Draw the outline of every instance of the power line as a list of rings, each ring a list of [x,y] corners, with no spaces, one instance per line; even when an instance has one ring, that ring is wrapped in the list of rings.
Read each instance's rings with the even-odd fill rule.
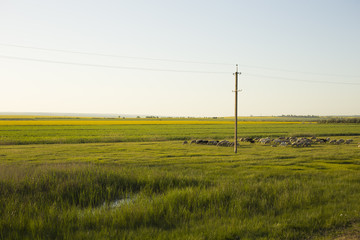
[[[355,75],[337,74],[332,74],[320,73],[303,71],[287,70],[289,69],[273,68],[265,67],[246,65],[242,65],[240,66],[246,67],[258,69],[268,70],[273,71],[287,72],[292,73],[296,73],[312,75],[324,76],[335,77],[339,77],[356,78],[360,78],[360,76],[359,75]]]
[[[264,78],[277,79],[289,81],[303,82],[312,83],[323,83],[332,84],[349,85],[360,85],[360,83],[350,82],[342,82],[326,81],[308,80],[301,79],[289,78],[273,76],[260,75],[256,74],[247,74],[245,75],[256,77]]]
[[[121,58],[134,59],[153,61],[174,62],[183,63],[200,64],[219,65],[234,66],[234,64],[228,63],[213,62],[191,61],[187,60],[169,59],[142,57],[127,56],[111,54],[99,53],[91,52],[75,51],[59,49],[47,48],[28,46],[21,45],[11,44],[0,43],[1,46],[21,48],[39,50],[53,52],[72,53],[74,54],[89,55],[107,57]],[[250,68],[267,70],[272,71],[276,71],[292,73],[298,73],[302,74],[322,76],[339,77],[356,78],[360,78],[359,75],[335,74],[321,73],[315,72],[301,71],[293,70],[278,68],[274,68],[262,66],[248,65],[244,64],[240,64],[240,66]]]
[[[125,56],[121,55],[109,54],[90,52],[74,51],[57,49],[26,46],[10,44],[6,44],[0,43],[1,46],[15,47],[18,48],[32,49],[45,51],[56,52],[69,53],[85,55],[90,55],[107,57],[120,58],[134,59],[145,60],[157,61],[172,62],[184,63],[201,64],[218,65],[222,65],[233,66],[234,64],[227,63],[211,62],[192,61],[184,60],[169,59],[155,58],[143,57]]]
[[[168,69],[148,68],[134,67],[130,67],[111,65],[94,64],[82,63],[70,62],[50,60],[30,58],[19,57],[0,55],[0,58],[6,59],[26,61],[39,62],[55,64],[73,65],[77,66],[90,67],[109,68],[114,69],[139,70],[144,71],[172,72],[185,73],[213,74],[230,74],[227,72],[220,72],[202,71],[186,70]],[[348,82],[321,81],[290,78],[274,76],[261,75],[248,73],[247,76],[275,79],[289,81],[301,82],[314,83],[328,84],[351,85],[360,85],[360,83]]]
[[[169,72],[190,73],[211,74],[230,74],[227,72],[216,72],[200,71],[186,70],[166,69],[147,68],[119,66],[111,65],[94,64],[82,63],[68,62],[62,61],[58,61],[41,59],[29,58],[17,57],[0,55],[0,58],[16,60],[27,61],[40,62],[56,64],[73,65],[87,67],[99,67],[103,68],[122,69],[132,70],[153,71]]]

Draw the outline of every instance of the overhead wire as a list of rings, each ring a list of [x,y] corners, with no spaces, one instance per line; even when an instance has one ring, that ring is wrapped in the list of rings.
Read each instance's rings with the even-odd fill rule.
[[[112,65],[95,64],[83,63],[61,61],[58,61],[41,59],[29,58],[19,57],[0,55],[0,58],[16,60],[39,62],[58,64],[73,65],[88,67],[98,67],[105,68],[122,69],[133,70],[152,71],[169,72],[188,73],[192,73],[211,74],[229,74],[229,72],[219,72],[203,71],[187,70],[167,69],[147,68],[135,67],[131,67]]]
[[[334,77],[338,77],[355,78],[359,78],[360,80],[360,75],[356,75],[338,74],[318,73],[314,72],[300,71],[291,70],[278,68],[260,67],[260,66],[257,67],[249,65],[241,65],[240,63],[240,68],[241,66],[245,67],[259,69],[267,70],[280,72],[297,73],[311,75],[323,76]]]
[[[145,60],[157,61],[172,62],[184,63],[199,64],[220,65],[234,66],[235,64],[228,63],[212,62],[193,61],[185,60],[172,59],[160,58],[140,57],[110,54],[100,53],[91,52],[75,51],[57,49],[47,48],[38,47],[26,46],[10,44],[6,44],[0,43],[1,46],[5,46],[21,48],[40,50],[45,51],[56,52],[69,53],[85,55],[90,55],[107,57],[120,58],[134,59]]]
[[[189,73],[212,74],[229,74],[229,72],[206,71],[186,70],[172,69],[154,68],[132,67],[114,65],[96,64],[86,63],[72,62],[51,60],[43,59],[20,57],[1,55],[0,54],[0,58],[7,59],[38,62],[57,64],[72,65],[87,67],[97,67],[104,68],[121,69],[132,70],[151,71],[168,72]],[[98,53],[65,50],[45,48],[0,43],[1,46],[7,46],[21,48],[33,49],[47,51],[80,54],[100,56],[123,58],[135,59],[150,60],[160,61],[177,62],[186,63],[207,64],[230,65],[235,65],[233,64],[226,63],[204,62],[192,61],[169,59],[124,56],[118,55]],[[261,75],[257,74],[247,73],[247,75],[259,78],[266,78],[290,81],[313,83],[332,84],[355,85],[360,85],[360,83],[350,82],[322,81],[291,78],[275,76]],[[240,64],[240,66],[274,71],[279,71],[293,73],[298,73],[315,75],[330,76],[353,78],[360,78],[360,76],[349,75],[335,74],[328,74],[300,71],[273,68],[244,65]]]
[[[19,48],[39,50],[53,52],[70,53],[74,54],[89,55],[106,57],[121,58],[134,59],[154,61],[172,62],[183,63],[196,64],[200,64],[219,65],[234,66],[235,64],[230,63],[216,62],[212,62],[194,61],[174,59],[160,58],[140,57],[111,54],[91,52],[77,51],[49,48],[38,47],[13,44],[0,43],[0,46],[3,46]],[[244,67],[258,69],[273,71],[281,72],[296,73],[311,75],[334,77],[360,78],[360,75],[338,74],[323,73],[303,71],[294,70],[279,68],[274,68],[262,66],[258,66],[243,64],[239,64],[240,67]]]
[[[251,73],[246,75],[260,78],[265,78],[276,79],[290,81],[300,82],[315,83],[323,83],[332,84],[349,85],[360,85],[360,83],[350,82],[343,82],[327,81],[309,80],[300,79],[292,78],[282,77],[274,76],[270,76],[255,74],[251,74]]]
[[[123,69],[130,70],[153,71],[167,72],[188,73],[212,74],[231,74],[228,72],[219,72],[203,71],[185,70],[169,69],[147,68],[135,67],[131,67],[112,65],[94,64],[73,62],[59,61],[41,59],[29,58],[19,57],[0,55],[0,58],[7,59],[26,61],[40,62],[47,63],[56,64],[73,65],[87,67],[98,67],[102,68]],[[344,82],[326,81],[308,80],[292,78],[273,76],[254,74],[250,73],[246,73],[247,76],[259,78],[266,78],[282,80],[291,81],[301,82],[314,83],[329,84],[352,85],[360,85],[360,83],[350,82]]]

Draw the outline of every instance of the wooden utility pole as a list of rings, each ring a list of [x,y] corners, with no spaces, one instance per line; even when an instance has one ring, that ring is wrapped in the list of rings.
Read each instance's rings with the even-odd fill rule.
[[[238,120],[237,122],[238,110],[238,91],[239,93],[238,86],[238,75],[242,73],[238,72],[238,64],[236,64],[236,72],[234,73],[235,77],[235,110],[235,126],[234,143],[234,153],[237,153],[237,126]]]

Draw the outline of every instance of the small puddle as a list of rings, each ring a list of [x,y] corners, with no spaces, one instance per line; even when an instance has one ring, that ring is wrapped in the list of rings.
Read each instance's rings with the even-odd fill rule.
[[[132,203],[136,200],[137,196],[136,195],[134,196],[129,196],[125,198],[114,200],[116,201],[112,201],[109,203],[107,205],[105,201],[102,207],[116,208]]]
[[[107,203],[108,202],[105,202],[101,205],[97,207],[89,209],[79,211],[79,214],[81,217],[86,215],[89,214],[93,215],[97,214],[101,214],[105,211],[109,210],[113,210],[132,203],[137,199],[137,195],[132,195],[134,196],[128,196],[125,198],[118,199]]]
[[[106,211],[108,211],[115,210],[128,205],[132,204],[139,198],[138,195],[132,195],[124,198],[113,200],[115,201],[107,202],[102,202],[104,203],[96,207],[91,208],[83,209],[79,211],[79,214],[81,217],[89,214],[92,215],[98,214],[102,214]],[[148,203],[152,203],[154,201],[151,197],[149,200],[148,198]]]

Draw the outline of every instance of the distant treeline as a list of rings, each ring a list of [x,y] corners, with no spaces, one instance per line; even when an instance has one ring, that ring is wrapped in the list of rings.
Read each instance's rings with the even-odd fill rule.
[[[278,117],[284,117],[299,118],[319,118],[319,116],[313,115],[282,115]]]
[[[319,119],[319,123],[360,123],[360,117],[356,117],[352,118],[348,117],[346,118],[342,118],[338,117],[340,118],[331,118],[320,120]]]

